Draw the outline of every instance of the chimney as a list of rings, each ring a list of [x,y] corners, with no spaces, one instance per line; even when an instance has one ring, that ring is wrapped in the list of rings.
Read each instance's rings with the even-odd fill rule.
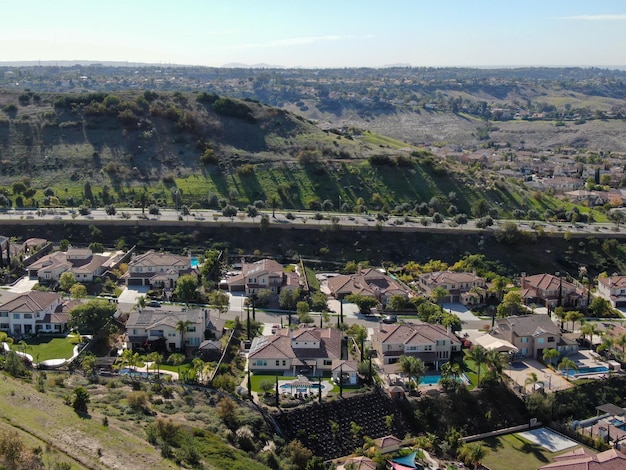
[[[521,288],[523,289],[525,288],[525,284],[526,272],[522,272],[521,275]]]

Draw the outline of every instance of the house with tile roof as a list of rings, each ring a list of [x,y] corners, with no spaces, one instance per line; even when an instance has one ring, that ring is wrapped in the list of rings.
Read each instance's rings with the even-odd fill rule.
[[[136,350],[160,350],[170,352],[198,348],[205,339],[219,339],[222,335],[224,327],[224,320],[212,317],[208,310],[202,309],[195,309],[182,312],[177,312],[146,309],[131,312],[126,323],[126,348]],[[183,336],[178,329],[180,321],[189,322]],[[184,340],[184,345],[180,343]]]
[[[611,277],[598,278],[597,291],[598,295],[608,301],[615,308],[626,307],[626,276],[609,276]]]
[[[263,259],[253,263],[249,263],[243,262],[241,273],[228,279],[227,284],[230,292],[245,292],[247,296],[256,294],[261,290],[270,290],[273,294],[277,294],[283,289],[290,289],[294,290],[300,287],[300,280],[297,272],[284,272],[283,265],[271,259]]]
[[[13,336],[18,336],[39,333],[60,333],[66,330],[69,318],[68,311],[64,310],[61,294],[39,291],[31,291],[17,296],[0,305],[0,331],[4,331]]]
[[[610,449],[596,454],[582,446],[569,452],[556,456],[552,458],[553,462],[549,464],[539,467],[539,470],[620,470],[626,468],[626,455],[615,449]]]
[[[466,295],[471,291],[477,294],[478,298],[478,302],[483,302],[486,294],[486,280],[474,273],[467,272],[445,271],[437,271],[439,272],[423,273],[418,276],[417,283],[420,289],[426,297],[430,297],[431,293],[438,288],[442,288],[448,291],[449,295],[441,301],[446,302],[455,302],[472,303],[470,299],[475,297]]]
[[[562,357],[578,352],[578,342],[562,335],[559,327],[550,319],[549,315],[541,314],[532,315],[514,316],[496,319],[494,327],[491,332],[491,336],[511,343],[518,351],[516,356],[542,359],[543,349],[556,349]]]
[[[262,336],[254,338],[248,356],[249,369],[253,372],[270,372],[281,373],[288,372],[292,375],[316,375],[323,372],[332,371],[345,354],[344,336],[342,331],[334,328],[313,328],[302,325],[296,329],[282,328],[277,330],[275,334],[270,336]]]
[[[144,254],[135,256],[128,264],[128,270],[123,277],[127,286],[149,286],[153,288],[162,288],[171,289],[175,287],[176,282],[181,275],[193,273],[190,256],[184,256],[167,253],[160,253],[152,250]]]
[[[66,252],[59,251],[51,253],[32,263],[28,268],[28,273],[30,277],[36,277],[40,283],[47,284],[58,282],[61,275],[65,272],[70,272],[74,274],[75,278],[78,282],[85,283],[93,282],[95,278],[102,275],[110,266],[111,257],[99,254],[94,254],[89,248],[79,248],[69,247]]]
[[[539,305],[543,305],[552,309],[558,306],[569,307],[584,307],[587,303],[587,291],[584,287],[568,281],[562,276],[558,276],[550,274],[539,274],[530,276],[522,275],[520,282],[522,299],[526,305],[534,304]]]
[[[421,322],[420,323],[380,324],[375,329],[372,338],[372,348],[376,351],[378,359],[383,366],[398,364],[401,355],[413,356],[419,358],[427,365],[431,365],[438,369],[443,364],[451,359],[452,354],[461,350],[461,341],[448,329],[440,325]]]
[[[411,291],[401,283],[390,276],[374,268],[363,269],[359,266],[357,273],[349,275],[340,275],[329,278],[327,282],[327,286],[330,293],[333,297],[339,300],[349,295],[355,294],[374,298],[384,305],[392,295],[400,295],[408,299],[413,295]]]

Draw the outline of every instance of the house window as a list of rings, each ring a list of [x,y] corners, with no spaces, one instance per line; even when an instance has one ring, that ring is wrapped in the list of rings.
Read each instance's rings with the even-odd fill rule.
[[[286,366],[286,360],[282,360],[282,366]]]
[[[0,317],[3,317],[8,318],[8,312],[0,312]]]
[[[332,360],[324,360],[323,363],[324,366],[331,366],[332,364]]]
[[[276,360],[275,363],[276,366],[279,366],[280,365],[280,361],[278,360]]]
[[[548,337],[547,341],[549,342],[553,342],[555,341],[555,337]]]
[[[538,344],[543,344],[545,342],[545,338],[538,338]]]
[[[196,327],[194,326],[190,326],[187,328],[187,332],[196,332]]]
[[[18,313],[14,313],[13,315],[13,319],[19,320],[20,318],[20,314]]]
[[[25,314],[24,315],[24,319],[31,319],[33,318],[32,314],[28,313],[27,313]]]
[[[0,323],[0,329],[9,329],[9,324],[7,323]]]
[[[521,339],[521,343],[528,343],[528,339],[530,338],[527,337],[522,337]]]

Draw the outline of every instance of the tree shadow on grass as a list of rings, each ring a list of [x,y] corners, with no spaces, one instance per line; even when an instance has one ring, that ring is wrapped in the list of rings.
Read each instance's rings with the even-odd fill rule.
[[[504,447],[502,443],[499,438],[494,437],[483,440],[484,445],[494,452],[497,452],[497,450]]]
[[[542,462],[549,462],[549,460],[544,454],[545,450],[538,445],[529,442],[517,435],[513,435],[513,438],[519,441],[521,445],[520,447],[512,446],[516,449],[526,454],[531,454],[537,459]]]

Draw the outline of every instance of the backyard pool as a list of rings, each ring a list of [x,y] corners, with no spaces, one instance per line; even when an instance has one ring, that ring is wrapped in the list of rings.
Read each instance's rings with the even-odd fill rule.
[[[288,390],[295,389],[299,392],[305,393],[308,391],[306,387],[293,387],[289,384],[288,383],[286,384],[280,385],[280,389],[284,390]],[[319,384],[313,384],[308,387],[308,388],[312,390],[312,391],[316,391],[320,388]]]
[[[437,385],[439,382],[441,378],[441,374],[430,374],[420,378],[420,379],[419,385]],[[462,376],[457,378],[457,381],[462,382],[469,383],[469,379],[463,374]]]
[[[199,261],[197,257],[191,257],[190,262],[191,268],[197,268],[199,264]]]
[[[607,373],[609,370],[609,368],[605,366],[598,366],[594,367],[580,367],[577,369],[571,369],[567,372],[568,377],[580,375],[591,374]]]

